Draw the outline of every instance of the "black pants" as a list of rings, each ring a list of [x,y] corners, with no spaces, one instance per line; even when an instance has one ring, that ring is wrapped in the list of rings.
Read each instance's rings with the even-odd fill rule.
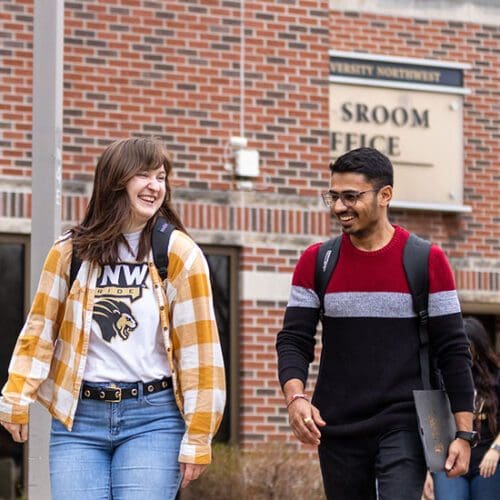
[[[323,437],[319,449],[319,456],[325,491],[328,500],[373,500],[377,498],[378,489],[378,500],[420,500],[426,473],[426,468],[419,433],[405,430],[395,430],[384,434],[370,437],[342,438]]]

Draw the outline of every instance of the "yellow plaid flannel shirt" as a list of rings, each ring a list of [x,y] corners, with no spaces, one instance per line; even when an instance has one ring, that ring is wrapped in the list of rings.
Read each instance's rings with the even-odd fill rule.
[[[26,322],[19,336],[9,368],[9,376],[0,398],[0,419],[12,423],[28,423],[29,404],[37,399],[48,411],[71,431],[79,396],[87,356],[96,284],[99,266],[84,261],[68,294],[69,277],[72,249],[72,239],[63,236],[52,247],[45,261],[36,295]],[[179,462],[205,464],[211,462],[211,441],[220,424],[225,404],[225,378],[223,360],[215,318],[207,263],[199,247],[185,234],[177,230],[172,233],[169,245],[168,280],[163,284],[150,254],[148,263],[160,310],[160,318],[168,361],[171,369],[176,400],[186,424],[186,431],[182,440],[179,455]]]

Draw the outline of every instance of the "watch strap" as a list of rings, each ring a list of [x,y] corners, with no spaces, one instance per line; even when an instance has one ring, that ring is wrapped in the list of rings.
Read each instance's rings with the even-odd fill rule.
[[[473,431],[469,432],[470,431],[457,431],[455,435],[455,439],[459,438],[464,440],[470,443],[471,447],[477,446],[476,445],[478,440],[478,436],[477,432]]]

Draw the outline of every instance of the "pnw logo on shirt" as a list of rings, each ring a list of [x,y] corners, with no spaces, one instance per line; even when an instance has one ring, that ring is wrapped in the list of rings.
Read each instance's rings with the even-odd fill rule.
[[[129,338],[131,332],[137,328],[138,322],[134,317],[129,304],[141,298],[145,287],[148,274],[148,267],[146,263],[123,263],[112,265],[105,265],[102,270],[97,282],[96,293],[96,299],[93,312],[93,319],[99,326],[103,340],[110,342],[115,337],[125,341]]]

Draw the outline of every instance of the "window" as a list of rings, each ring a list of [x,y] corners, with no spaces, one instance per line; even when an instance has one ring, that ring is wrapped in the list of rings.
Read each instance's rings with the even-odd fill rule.
[[[212,287],[214,299],[214,307],[221,343],[226,371],[227,399],[226,407],[221,427],[216,437],[217,442],[236,442],[238,437],[238,373],[239,369],[238,354],[238,289],[238,252],[237,248],[208,246],[203,246],[203,250],[206,256],[210,269]]]

